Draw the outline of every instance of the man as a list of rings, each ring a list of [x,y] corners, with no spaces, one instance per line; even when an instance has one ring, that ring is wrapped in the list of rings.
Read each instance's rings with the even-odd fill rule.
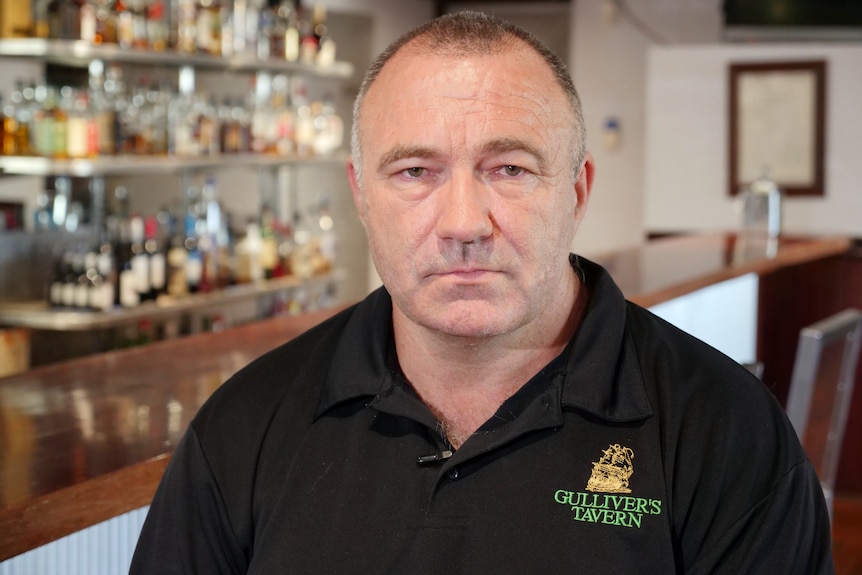
[[[725,357],[625,300],[604,269],[568,253],[590,196],[594,167],[586,147],[579,100],[563,64],[527,33],[482,14],[464,13],[442,17],[401,38],[371,66],[356,101],[349,180],[384,289],[251,364],[221,387],[199,413],[175,453],[154,500],[131,568],[134,573],[832,573],[828,518],[818,482],[779,406],[757,379]]]

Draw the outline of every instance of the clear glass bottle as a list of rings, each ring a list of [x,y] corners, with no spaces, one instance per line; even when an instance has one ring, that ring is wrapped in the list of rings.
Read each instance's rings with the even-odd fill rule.
[[[113,9],[114,0],[101,0],[97,2],[96,11],[95,35],[94,44],[117,44],[117,25]]]
[[[63,86],[59,92],[59,102],[53,108],[53,157],[59,159],[63,159],[67,158],[68,126],[68,115],[74,103],[73,96],[73,89],[69,86]]]
[[[155,216],[146,216],[144,223],[144,251],[148,255],[149,263],[149,282],[150,292],[146,298],[150,300],[156,300],[165,292],[166,286],[166,260],[165,253],[161,239],[159,236],[159,229],[158,222]]]
[[[162,52],[168,48],[169,40],[169,32],[165,4],[167,0],[149,0],[146,10],[147,17],[146,22],[147,40],[150,50]]]
[[[81,40],[93,44],[97,44],[97,29],[97,18],[96,16],[98,7],[95,0],[87,0],[81,5],[79,13],[80,21],[79,27]]]
[[[200,290],[203,273],[203,256],[198,246],[199,239],[196,230],[196,215],[190,212],[185,215],[185,237],[184,244],[186,251],[186,259],[185,272],[188,292],[195,293]]]
[[[116,24],[117,42],[122,48],[127,49],[132,47],[135,43],[135,16],[131,9],[131,6],[128,4],[129,0],[116,0],[113,8],[114,12],[114,20]]]
[[[90,157],[92,148],[91,123],[86,93],[73,90],[70,97],[71,103],[68,107],[66,138],[66,156],[75,159],[81,159]]]
[[[177,6],[176,10],[177,18],[177,43],[176,48],[178,52],[185,54],[194,54],[197,50],[197,6],[195,0],[177,0]]]
[[[167,269],[166,284],[166,290],[167,294],[173,297],[181,297],[188,294],[188,283],[186,277],[186,270],[188,255],[185,245],[185,240],[184,227],[177,218],[172,216],[170,220],[171,233],[166,258]]]
[[[2,104],[2,120],[3,124],[2,137],[2,155],[7,156],[13,156],[17,155],[16,135],[17,129],[16,111],[14,102],[9,101]]]

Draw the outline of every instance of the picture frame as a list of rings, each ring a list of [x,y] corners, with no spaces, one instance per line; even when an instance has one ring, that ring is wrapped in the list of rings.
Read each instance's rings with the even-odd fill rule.
[[[765,175],[775,182],[786,196],[821,196],[825,195],[824,158],[825,153],[826,89],[827,66],[825,60],[807,61],[753,62],[729,64],[729,194],[734,197],[756,179]]]

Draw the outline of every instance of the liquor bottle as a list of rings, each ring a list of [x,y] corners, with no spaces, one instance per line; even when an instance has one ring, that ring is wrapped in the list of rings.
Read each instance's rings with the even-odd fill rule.
[[[72,105],[72,87],[65,86],[60,89],[59,102],[52,103],[53,114],[52,127],[53,136],[52,140],[52,154],[54,158],[63,159],[67,158],[68,122],[68,112]]]
[[[186,271],[188,255],[185,245],[185,238],[184,229],[176,217],[170,217],[170,223],[171,233],[166,260],[167,267],[166,288],[167,294],[174,297],[181,297],[188,294],[188,283],[186,277]]]
[[[87,252],[85,256],[86,280],[86,308],[98,311],[107,311],[113,307],[113,297],[107,298],[113,294],[107,288],[106,280],[102,275],[99,263],[99,252],[92,250]]]
[[[320,5],[316,5],[310,19],[304,13],[300,12],[298,21],[300,41],[299,61],[309,65],[315,64],[318,50],[318,38],[314,35],[315,18]]]
[[[246,0],[244,25],[245,27],[245,47],[244,54],[253,56],[257,55],[258,43],[260,32],[259,28],[262,0]],[[234,41],[236,47],[236,38]]]
[[[92,115],[92,119],[97,137],[96,146],[96,154],[102,156],[115,154],[115,141],[116,113],[102,73],[94,73],[91,69],[88,98]]]
[[[221,228],[222,218],[221,206],[217,200],[216,182],[214,176],[208,176],[201,189],[200,215],[196,224],[196,229],[198,233],[198,248],[201,252],[202,262],[202,273],[199,291],[206,292],[219,287],[218,274],[219,261],[218,236]]]
[[[319,157],[329,157],[338,150],[342,146],[344,137],[344,127],[343,120],[336,112],[331,100],[326,99],[313,108],[313,115],[315,109],[317,112],[315,115],[314,124],[316,128],[316,132],[314,148],[315,155]]]
[[[163,51],[167,49],[169,41],[169,32],[165,7],[166,0],[149,0],[146,10],[147,18],[147,40],[150,49],[156,51]]]
[[[281,45],[278,54],[279,57],[291,62],[295,62],[299,59],[300,53],[300,44],[301,40],[300,35],[298,17],[297,11],[292,0],[283,0],[277,10],[277,23],[278,33],[281,37],[279,41]]]
[[[16,112],[14,104],[9,102],[2,105],[2,122],[3,126],[2,133],[2,145],[0,145],[0,153],[5,156],[12,156],[17,155],[16,137],[17,127]]]
[[[91,123],[88,113],[88,104],[85,92],[73,93],[69,98],[72,103],[68,106],[66,137],[66,157],[77,159],[90,157],[91,149]]]
[[[236,248],[237,263],[236,268],[236,279],[237,283],[259,282],[264,279],[264,274],[261,264],[261,233],[259,224],[251,220],[247,223],[245,236],[237,243]]]
[[[68,272],[68,268],[71,264],[70,254],[64,250],[59,256],[54,258],[54,267],[48,290],[48,302],[50,306],[56,308],[63,307],[63,293],[66,276]]]
[[[130,266],[134,277],[135,291],[137,292],[139,301],[145,301],[149,300],[151,295],[150,276],[150,264],[149,255],[145,249],[145,234],[144,219],[140,216],[133,216],[129,221],[129,226],[131,259]]]
[[[294,248],[291,253],[290,260],[290,265],[292,274],[297,277],[303,279],[308,279],[314,276],[313,246],[311,229],[309,229],[306,220],[298,209],[294,213],[292,226],[293,232],[293,240]]]
[[[196,9],[196,44],[198,53],[217,56],[221,56],[222,40],[221,28],[222,26],[222,8],[220,0],[199,0]]]
[[[219,136],[221,153],[226,154],[236,154],[239,150],[239,123],[233,120],[231,116],[231,107],[229,98],[224,98],[221,104],[218,108]]]
[[[198,135],[200,153],[204,155],[216,155],[220,153],[220,131],[218,122],[217,107],[214,97],[207,98],[202,95],[198,100],[198,111],[197,115],[198,121],[198,127],[197,131]]]
[[[185,238],[184,243],[186,251],[186,263],[185,270],[188,292],[193,293],[198,292],[201,286],[201,281],[203,273],[203,256],[198,245],[198,237],[196,231],[196,216],[192,213],[187,213],[185,217]]]
[[[16,119],[17,129],[15,138],[17,151],[18,155],[32,155],[33,151],[32,140],[33,128],[33,117],[37,107],[37,103],[35,97],[36,90],[34,85],[29,83],[21,85],[21,100],[16,109],[17,116]]]
[[[130,237],[130,220],[122,220],[119,224],[119,236],[116,252],[117,262],[116,267],[118,271],[117,302],[122,308],[130,308],[137,307],[140,303],[140,293],[138,288],[139,282],[132,264],[133,256],[132,243]]]
[[[313,32],[317,40],[317,44],[316,65],[323,67],[331,66],[335,62],[336,48],[335,42],[329,32],[326,22],[326,11],[324,5],[318,4],[314,7]]]
[[[286,82],[284,89],[279,89],[275,91],[277,95],[273,103],[276,113],[276,122],[275,149],[272,151],[281,156],[293,156],[296,152],[296,119],[293,108],[290,104],[289,94]]]
[[[128,4],[128,0],[116,0],[114,7],[114,19],[116,23],[117,41],[120,46],[125,49],[131,48],[135,42],[135,24],[134,15]]]
[[[49,100],[53,88],[42,85],[40,85],[36,92],[37,107],[34,111],[33,124],[33,154],[41,156],[49,156],[53,155],[53,111],[50,107]]]
[[[196,52],[197,48],[197,8],[195,0],[175,0],[177,4],[176,7],[176,49],[179,53],[188,54],[192,54]]]
[[[274,213],[268,205],[264,205],[261,212],[260,237],[261,238],[259,259],[264,279],[272,279],[283,275],[283,268],[280,264],[278,250],[278,241],[275,234],[276,225]]]
[[[89,263],[95,264],[95,254],[82,250],[76,253],[73,261],[76,277],[74,289],[74,307],[81,309],[89,309],[90,299],[90,290],[88,272]]]
[[[129,6],[132,17],[132,47],[145,50],[149,48],[148,30],[147,11],[146,0],[129,0]]]
[[[79,30],[80,28],[80,39],[84,41],[95,45],[102,42],[97,40],[97,6],[93,0],[87,0],[81,5],[79,13],[80,19]]]
[[[257,58],[261,60],[266,60],[276,55],[272,49],[273,30],[275,26],[275,9],[273,6],[273,0],[267,0],[267,4],[259,13],[259,18],[257,42]]]
[[[117,272],[115,267],[114,248],[112,243],[111,230],[116,229],[116,219],[112,217],[106,223],[99,243],[97,257],[97,269],[102,280],[102,284],[98,291],[99,293],[94,296],[95,304],[93,307],[102,311],[107,311],[113,308],[116,300],[117,280]]]
[[[113,0],[100,0],[96,7],[96,15],[94,43],[98,45],[103,44],[117,44],[117,36],[116,21],[112,9]]]
[[[147,299],[155,300],[165,292],[166,286],[166,260],[164,251],[159,240],[158,227],[158,222],[155,216],[148,216],[145,220],[144,224],[145,228],[145,240],[144,247],[149,259],[149,276],[150,292]]]
[[[334,269],[336,257],[336,247],[337,239],[328,196],[324,195],[321,199],[317,217],[320,257],[321,255],[321,264],[316,271],[319,273],[329,273]]]
[[[71,308],[75,306],[77,280],[78,276],[78,255],[76,251],[70,249],[64,255],[66,274],[63,283],[61,297],[62,306]]]

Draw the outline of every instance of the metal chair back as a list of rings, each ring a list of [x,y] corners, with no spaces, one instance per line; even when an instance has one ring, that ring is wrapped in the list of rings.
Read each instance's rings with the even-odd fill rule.
[[[799,438],[811,458],[818,457],[814,461],[831,517],[833,493],[845,428],[847,422],[862,338],[862,310],[847,309],[802,329],[799,337],[786,409],[787,414]],[[833,397],[827,433],[819,435],[826,438],[822,445],[806,445],[812,403],[815,397],[815,389],[819,395],[829,392]],[[837,381],[824,381],[820,373],[821,354],[827,346],[843,343],[840,366]]]

